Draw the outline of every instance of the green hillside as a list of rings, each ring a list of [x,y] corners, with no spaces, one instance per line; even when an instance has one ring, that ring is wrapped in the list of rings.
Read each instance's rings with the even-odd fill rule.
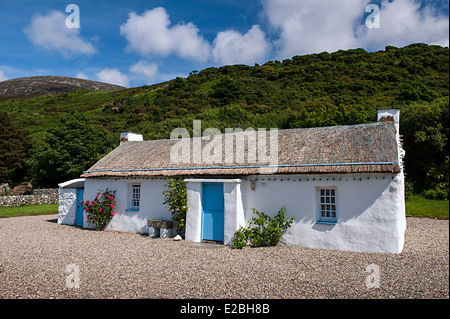
[[[401,126],[408,161],[413,169],[406,168],[409,180],[420,190],[435,189],[439,183],[446,183],[448,192],[448,107],[449,85],[449,48],[419,44],[414,44],[403,48],[388,47],[383,51],[369,53],[361,49],[298,56],[282,61],[270,61],[262,65],[249,66],[237,65],[194,71],[186,78],[179,78],[160,84],[113,91],[95,90],[46,95],[32,98],[17,98],[0,101],[0,110],[6,111],[11,119],[27,130],[32,138],[34,147],[44,147],[48,143],[48,132],[61,126],[61,120],[71,113],[84,115],[88,125],[102,131],[110,144],[104,147],[105,152],[118,144],[119,132],[128,131],[143,133],[145,139],[169,138],[172,129],[178,127],[192,128],[192,120],[201,119],[203,128],[216,127],[222,130],[227,127],[284,128],[363,123],[375,121],[377,108],[397,107],[402,109]],[[447,164],[447,173],[432,182],[424,182],[428,175],[441,175]],[[32,151],[28,165],[32,166],[35,161]],[[421,154],[424,146],[430,153]],[[31,172],[27,178],[34,178]]]

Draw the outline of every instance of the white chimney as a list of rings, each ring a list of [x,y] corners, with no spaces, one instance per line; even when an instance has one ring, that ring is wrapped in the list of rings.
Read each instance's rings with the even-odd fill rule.
[[[143,141],[143,137],[142,134],[140,134],[129,132],[122,132],[120,136],[120,144],[130,141]]]
[[[378,109],[377,112],[377,121],[393,121],[395,124],[397,135],[399,135],[399,125],[400,109]]]
[[[405,152],[402,145],[402,140],[399,133],[399,125],[400,109],[378,109],[377,112],[377,121],[382,121],[387,122],[391,121],[394,122],[396,129],[396,138],[398,146],[398,158],[401,168],[403,168],[403,159],[405,155]]]

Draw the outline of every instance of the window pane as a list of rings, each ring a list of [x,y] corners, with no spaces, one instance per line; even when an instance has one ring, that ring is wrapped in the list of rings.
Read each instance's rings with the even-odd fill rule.
[[[320,188],[319,199],[319,218],[325,221],[329,221],[333,222],[337,221],[337,216],[336,193],[336,189],[328,188]]]
[[[140,185],[136,184],[134,185],[132,185],[131,204],[133,208],[139,208],[140,204]]]

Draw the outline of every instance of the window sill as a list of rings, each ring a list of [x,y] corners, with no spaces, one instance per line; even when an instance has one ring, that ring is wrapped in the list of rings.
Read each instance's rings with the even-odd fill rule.
[[[139,212],[139,209],[127,209],[124,211],[129,212]]]
[[[338,222],[328,221],[316,221],[316,224],[332,225],[336,225],[337,223]]]

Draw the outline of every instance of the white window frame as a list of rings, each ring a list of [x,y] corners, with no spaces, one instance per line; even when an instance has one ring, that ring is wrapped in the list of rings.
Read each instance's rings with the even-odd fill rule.
[[[141,202],[141,184],[139,183],[132,183],[134,184],[130,184],[129,203],[130,210],[129,208],[128,211],[139,211]]]
[[[338,212],[337,191],[337,187],[317,187],[317,195],[318,201],[317,199],[318,211],[318,221],[324,223],[336,224],[338,219]]]

